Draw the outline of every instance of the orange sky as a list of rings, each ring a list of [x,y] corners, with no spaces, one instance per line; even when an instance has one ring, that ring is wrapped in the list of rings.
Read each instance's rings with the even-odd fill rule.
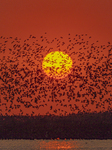
[[[32,34],[36,36],[42,35],[46,30],[48,33],[49,37],[53,39],[55,37],[62,36],[66,36],[69,32],[73,37],[75,33],[79,34],[86,33],[92,36],[94,40],[98,39],[102,42],[106,42],[111,40],[112,38],[112,8],[111,10],[112,5],[112,1],[110,0],[65,0],[37,0],[31,0],[33,1],[27,0],[2,0],[0,6],[0,22],[1,20],[0,27],[1,35],[7,36],[11,36],[16,37],[16,36],[26,38],[31,34]]]
[[[71,55],[73,62],[73,67],[76,71],[72,70],[72,76],[74,73],[80,75],[80,79],[80,81],[78,77],[73,85],[70,81],[69,77],[64,78],[66,79],[56,81],[53,80],[54,85],[48,82],[52,81],[46,75],[42,81],[41,87],[45,87],[48,91],[41,93],[40,94],[39,86],[36,93],[30,98],[26,100],[26,97],[22,97],[22,101],[30,101],[33,106],[41,105],[36,103],[32,99],[39,95],[46,94],[46,96],[42,100],[41,104],[46,104],[44,107],[40,106],[38,110],[32,107],[26,108],[21,102],[17,102],[17,97],[20,97],[24,92],[20,94],[16,94],[13,103],[7,102],[7,111],[5,106],[3,103],[7,101],[3,98],[5,94],[0,93],[1,101],[0,108],[3,115],[6,113],[10,115],[15,114],[19,114],[21,109],[24,115],[27,113],[31,114],[33,110],[35,115],[41,114],[45,114],[48,112],[56,115],[61,113],[65,115],[65,112],[70,113],[74,112],[77,113],[77,111],[73,111],[69,104],[73,105],[76,104],[80,107],[78,108],[83,111],[82,104],[83,104],[85,108],[86,103],[82,102],[85,99],[91,101],[92,95],[81,97],[79,102],[75,102],[72,94],[72,99],[69,103],[68,100],[67,93],[70,89],[70,85],[76,96],[78,91],[80,91],[79,85],[83,83],[83,79],[81,78],[88,79],[85,85],[85,89],[80,92],[81,96],[88,91],[85,90],[88,89],[90,84],[95,84],[89,77],[84,69],[84,65],[86,66],[87,62],[93,67],[90,71],[94,74],[94,69],[96,69],[100,77],[101,81],[98,81],[98,84],[102,89],[103,87],[101,82],[107,81],[112,77],[109,74],[107,78],[100,75],[102,73],[95,68],[99,66],[103,67],[102,63],[107,62],[107,57],[109,61],[111,56],[108,57],[108,50],[112,47],[107,45],[109,41],[112,45],[112,1],[110,0],[57,0],[16,0],[2,0],[0,3],[0,36],[4,36],[0,40],[0,45],[1,49],[6,48],[5,53],[0,53],[1,63],[0,61],[2,67],[5,62],[6,64],[8,73],[12,63],[12,65],[17,64],[19,61],[18,70],[26,67],[33,72],[33,81],[31,81],[31,74],[24,80],[20,79],[20,76],[17,72],[16,76],[12,75],[14,79],[18,77],[21,85],[28,79],[32,82],[35,82],[34,79],[37,76],[36,71],[38,67],[43,72],[41,66],[43,58],[49,52],[57,50],[66,51],[67,54]],[[98,93],[99,91],[95,85],[92,91],[97,92],[97,101],[95,104],[95,105],[89,104],[87,109],[98,111],[102,110],[104,111],[108,109],[108,105],[112,107],[112,103],[108,104],[105,100],[107,98],[111,98],[111,91],[110,85],[112,81],[106,85],[106,90],[109,91],[107,94],[103,88],[102,90],[104,96],[102,101],[100,101],[100,96]],[[15,37],[17,37],[19,42],[21,46],[25,44],[29,44],[31,49],[29,55],[28,52],[24,58],[22,51],[20,57],[16,58],[16,54],[10,53],[8,49],[10,48],[14,49],[13,45],[17,43]],[[66,86],[65,95],[60,98],[66,100],[62,103],[68,107],[59,105],[62,105],[58,102],[53,102],[57,99],[60,100],[59,93],[56,99],[53,97],[54,101],[52,102],[50,97],[52,92],[52,86],[57,87],[57,89],[53,90],[57,93],[59,88],[61,93],[65,92],[61,88],[66,82]],[[97,56],[98,61],[102,56],[103,58],[94,68],[94,64],[96,61],[94,58],[87,59],[87,50],[91,50],[90,49],[93,42],[96,47],[95,52],[92,52],[93,57]],[[84,43],[79,53],[80,43],[73,45],[73,43],[77,42],[73,40],[74,37],[79,43],[83,37],[85,43],[89,42],[89,43],[84,50]],[[4,86],[14,86],[14,90],[16,87],[14,82],[10,82],[6,85],[1,78],[0,82],[2,90]],[[33,61],[35,65],[31,66],[26,62],[28,57]],[[96,109],[96,105],[99,102],[100,105],[104,101],[105,108],[100,107]],[[18,105],[21,104],[20,108],[14,108],[8,112],[10,106],[15,107],[14,105]],[[87,61],[83,65],[84,59],[80,60],[80,53]],[[6,62],[8,59],[9,55],[11,60],[17,60],[14,62]],[[74,47],[71,51],[67,48],[69,44]],[[103,72],[110,74],[110,69],[108,69]],[[106,48],[102,50],[101,45],[105,45]],[[33,35],[37,38],[29,38],[30,35]],[[20,74],[24,76],[24,72],[20,70]],[[25,88],[25,92],[29,91],[29,87]],[[3,45],[7,38],[8,38],[8,42]],[[42,48],[35,43],[37,43],[44,47]],[[56,114],[54,111],[56,109],[59,109]],[[36,50],[39,46],[39,52],[36,52]],[[61,46],[57,47],[57,43],[59,45],[61,42]],[[0,74],[3,78],[2,70]],[[23,52],[24,47],[20,48]],[[71,53],[73,52],[77,52],[77,54]],[[77,70],[81,67],[81,71]],[[20,88],[18,84],[16,88]],[[50,110],[50,106],[52,106],[52,110]],[[82,35],[80,40],[79,35]],[[13,37],[12,40],[8,37]],[[66,44],[62,45],[63,41]],[[17,53],[17,48],[15,48],[16,53]],[[57,85],[57,82],[62,85]],[[97,50],[100,51],[98,55]],[[73,76],[72,81],[75,80]],[[7,90],[4,91],[9,94]],[[91,36],[93,38],[88,38]],[[14,43],[11,42],[14,40]],[[50,89],[48,90],[48,86]],[[37,83],[33,84],[36,85]]]

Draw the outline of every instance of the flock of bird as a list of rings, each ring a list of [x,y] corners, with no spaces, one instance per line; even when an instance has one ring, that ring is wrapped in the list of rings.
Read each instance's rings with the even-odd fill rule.
[[[7,115],[14,114],[15,110],[21,115],[37,115],[42,114],[67,115],[71,113],[89,112],[94,111],[99,111],[112,110],[112,46],[109,41],[106,45],[97,45],[98,41],[95,43],[90,43],[92,37],[85,34],[80,35],[76,34],[74,38],[71,38],[69,33],[68,36],[68,42],[64,42],[64,37],[56,38],[50,41],[46,37],[47,33],[38,39],[34,36],[30,35],[28,39],[22,41],[20,38],[16,37],[17,38],[9,37],[8,38],[1,36],[0,39],[1,43],[0,44],[0,113],[3,115]],[[67,77],[60,79],[56,79],[52,77],[47,76],[42,69],[42,62],[47,53],[58,50],[67,53],[73,61],[73,66],[71,72]]]

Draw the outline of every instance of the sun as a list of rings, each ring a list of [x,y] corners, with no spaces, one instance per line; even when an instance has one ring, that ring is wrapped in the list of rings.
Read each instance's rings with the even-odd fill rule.
[[[71,71],[72,65],[72,60],[69,56],[69,55],[64,52],[60,51],[56,51],[52,52],[48,54],[44,57],[44,59],[42,63],[42,68],[47,75],[54,78],[59,79],[66,77]]]

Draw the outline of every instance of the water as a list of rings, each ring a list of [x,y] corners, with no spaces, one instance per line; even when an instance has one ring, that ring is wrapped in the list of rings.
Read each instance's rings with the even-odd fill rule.
[[[38,140],[34,139],[36,140],[0,140],[0,150],[112,150],[112,140]]]

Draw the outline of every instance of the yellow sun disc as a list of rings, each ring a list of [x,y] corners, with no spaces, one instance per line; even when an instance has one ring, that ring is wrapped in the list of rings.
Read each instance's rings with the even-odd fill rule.
[[[53,52],[52,52],[46,55],[44,59],[42,64],[42,68],[47,75],[51,77],[59,79],[64,77],[68,75],[70,73],[72,66],[72,59],[68,56],[69,55],[64,53],[64,52],[59,51],[55,51]]]

